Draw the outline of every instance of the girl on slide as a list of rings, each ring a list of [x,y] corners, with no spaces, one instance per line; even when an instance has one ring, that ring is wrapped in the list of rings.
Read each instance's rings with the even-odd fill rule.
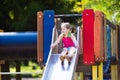
[[[53,48],[61,41],[62,41],[63,49],[60,56],[60,59],[63,65],[64,61],[64,59],[67,59],[68,63],[70,64],[72,57],[73,57],[76,50],[76,46],[77,48],[78,46],[76,39],[76,38],[72,32],[71,34],[71,27],[70,23],[62,23],[61,26],[61,33],[58,38],[51,46]]]

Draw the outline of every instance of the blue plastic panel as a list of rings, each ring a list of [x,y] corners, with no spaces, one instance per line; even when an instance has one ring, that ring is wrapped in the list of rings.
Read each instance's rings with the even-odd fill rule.
[[[107,43],[107,58],[110,58],[111,56],[111,30],[109,25],[107,25],[106,30]]]
[[[103,70],[104,68],[104,73],[108,73],[109,71],[111,61],[110,57],[111,59],[111,29],[109,25],[107,25],[106,28],[106,41],[107,53],[106,52],[107,56],[106,54],[107,59],[104,65]]]
[[[46,10],[45,9],[44,14],[43,18],[44,16],[43,22],[43,26],[44,24],[43,29],[43,46],[44,60],[44,65],[46,63],[50,49],[51,42],[52,36],[52,30],[54,26],[54,11],[52,10]]]

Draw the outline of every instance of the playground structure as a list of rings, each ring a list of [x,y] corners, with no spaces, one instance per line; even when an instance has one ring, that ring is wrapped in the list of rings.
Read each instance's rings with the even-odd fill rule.
[[[88,10],[84,10],[82,14],[73,14],[59,15],[55,15],[54,11],[52,10],[46,10],[43,12],[41,11],[37,13],[37,33],[35,32],[15,33],[7,32],[9,33],[3,32],[0,33],[0,51],[2,55],[0,57],[1,63],[2,65],[0,70],[4,72],[7,68],[8,71],[9,65],[3,62],[5,61],[5,62],[12,60],[20,61],[21,60],[36,60],[36,57],[39,64],[45,63],[45,67],[46,65],[42,79],[45,80],[55,80],[57,77],[57,80],[72,80],[74,77],[74,72],[76,76],[77,75],[80,74],[80,80],[104,80],[102,79],[111,80],[118,80],[118,72],[120,68],[119,64],[118,63],[120,56],[119,50],[120,42],[119,43],[120,35],[120,28],[112,23],[106,19],[105,20],[104,14],[98,11],[100,14],[96,13],[98,12],[91,9],[86,9]],[[77,42],[78,40],[80,46],[77,51],[75,56],[74,57],[70,66],[67,71],[61,70],[61,66],[59,58],[59,54],[55,54],[60,53],[59,48],[60,50],[60,43],[54,50],[50,49],[51,42],[55,41],[58,35],[59,35],[60,27],[60,23],[59,18],[63,18],[64,17],[68,17],[66,18],[73,17],[78,17],[83,19],[82,23],[83,27],[78,27],[77,30]],[[9,75],[2,75],[2,79],[0,80],[9,80],[9,79],[5,77]],[[74,78],[76,79],[74,80],[78,80],[78,76]],[[100,16],[99,19],[94,17]],[[52,77],[52,75],[56,75],[56,77]],[[100,26],[97,29],[96,26]],[[68,66],[66,61],[66,65],[64,66]],[[18,80],[20,80],[20,77],[18,77]],[[17,68],[19,69],[19,65]],[[93,15],[96,14],[95,16]]]
[[[59,18],[68,17],[77,17],[82,18],[83,21],[82,24],[83,27],[78,27],[80,28],[78,32],[76,33],[80,33],[79,36],[79,43],[80,47],[77,49],[79,50],[76,54],[76,56],[78,52],[79,56],[78,56],[73,59],[73,63],[74,65],[71,64],[70,69],[67,71],[62,70],[62,68],[59,59],[59,53],[60,45],[54,49],[52,51],[49,46],[48,54],[49,52],[47,60],[45,56],[43,58],[39,58],[38,56],[38,61],[39,59],[42,61],[43,61],[46,67],[45,68],[42,80],[59,80],[60,78],[63,80],[72,80],[74,75],[75,71],[78,72],[80,72],[80,80],[103,80],[118,80],[118,72],[119,64],[118,66],[119,56],[118,52],[119,48],[118,46],[119,40],[119,27],[118,27],[105,18],[104,13],[103,13],[100,11],[93,11],[92,9],[88,9],[83,11],[82,15],[80,14],[74,14],[58,15],[54,15],[54,17],[50,17],[55,13],[52,11],[47,11],[43,12],[43,18],[41,19],[45,20],[44,15],[46,16],[46,14],[47,14],[49,18],[56,18],[53,20],[56,20],[55,25],[52,26],[53,28],[52,38],[49,45],[50,47],[51,42],[53,42],[59,34],[60,28],[59,22]],[[47,41],[48,43],[48,38],[44,39],[44,45]],[[47,54],[48,53],[42,52],[45,53],[41,55],[45,55]],[[45,50],[46,52],[46,48],[44,47],[43,51]],[[46,33],[46,35],[50,34],[51,33]],[[47,23],[49,23],[48,20],[47,18]],[[76,79],[77,80],[78,80],[78,75]],[[47,37],[49,36],[45,36],[43,37]],[[52,25],[54,23],[53,21]],[[56,30],[56,31],[53,30],[57,29]],[[58,18],[58,23],[57,21]],[[45,27],[44,24],[43,26]],[[41,11],[40,13],[42,13]],[[81,26],[80,24],[79,26]],[[44,32],[46,32],[45,30]],[[48,45],[47,43],[46,45]],[[74,61],[75,59],[75,63]],[[77,65],[76,63],[77,61]],[[68,76],[67,74],[68,72]],[[75,73],[77,74],[79,73]],[[54,78],[53,76],[54,74]],[[39,12],[38,13],[39,15]],[[54,26],[56,27],[53,27]]]

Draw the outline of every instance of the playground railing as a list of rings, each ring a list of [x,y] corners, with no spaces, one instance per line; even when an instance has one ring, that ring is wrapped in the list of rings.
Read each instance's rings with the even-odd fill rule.
[[[46,77],[45,75],[47,71],[47,69],[50,69],[46,67],[48,66],[47,65],[49,64],[49,61],[51,57],[52,51],[53,49],[51,47],[50,49],[47,61],[45,65],[46,66],[43,74],[43,80],[45,76]],[[55,26],[52,31],[52,39],[51,44],[53,44],[55,35],[54,32],[55,34]]]

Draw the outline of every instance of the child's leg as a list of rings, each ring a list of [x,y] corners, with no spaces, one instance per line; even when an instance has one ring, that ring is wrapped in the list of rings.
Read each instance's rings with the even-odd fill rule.
[[[68,55],[69,57],[73,57],[76,50],[74,47],[70,47],[69,52],[68,50]]]
[[[60,59],[62,62],[64,61],[66,53],[67,53],[67,48],[63,48],[63,51],[61,52]]]
[[[66,57],[66,58],[68,61],[69,63],[71,61],[72,57],[73,57],[76,50],[74,47],[69,47],[68,54]]]

